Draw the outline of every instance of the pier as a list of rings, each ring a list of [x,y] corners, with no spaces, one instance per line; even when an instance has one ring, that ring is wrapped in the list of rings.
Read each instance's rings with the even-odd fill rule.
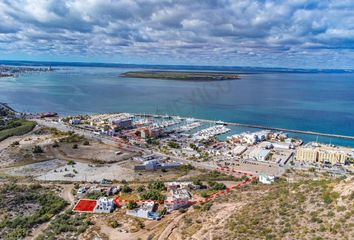
[[[343,135],[337,134],[326,133],[310,131],[301,130],[289,129],[285,128],[271,127],[259,125],[247,124],[232,122],[226,122],[222,121],[222,124],[228,126],[235,126],[251,128],[269,130],[287,132],[303,134],[321,136],[334,138],[338,138],[352,140],[354,141],[354,136]],[[136,116],[155,117],[162,118],[166,117],[165,115],[149,114],[135,114]],[[205,123],[220,124],[220,121],[209,120],[203,119],[199,119],[195,118],[196,121],[204,122]],[[187,119],[183,117],[182,119]],[[177,117],[175,116],[170,116],[173,117]]]

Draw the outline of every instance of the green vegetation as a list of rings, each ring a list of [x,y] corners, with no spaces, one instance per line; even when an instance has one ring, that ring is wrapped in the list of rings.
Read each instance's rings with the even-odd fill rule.
[[[77,163],[75,161],[71,160],[69,160],[67,164],[68,165],[75,165]]]
[[[166,214],[167,214],[167,208],[165,207],[159,211],[159,215],[162,216]]]
[[[19,136],[25,134],[29,132],[36,126],[36,122],[23,119],[18,119],[14,120],[11,120],[11,121],[7,123],[5,127],[0,129],[0,141],[12,136]]]
[[[325,190],[322,194],[322,198],[324,202],[324,203],[329,204],[333,202],[339,197],[339,193],[330,191],[331,190]]]
[[[138,205],[135,201],[132,201],[128,202],[126,206],[127,208],[127,209],[131,210],[137,208],[138,206]]]
[[[90,145],[89,141],[87,140],[86,139],[83,143],[83,145],[87,146]]]
[[[201,211],[209,211],[211,207],[213,204],[213,203],[209,201],[204,203],[203,202],[201,209]]]
[[[226,188],[225,184],[211,181],[208,182],[209,187],[213,190],[222,190],[226,189]]]
[[[154,200],[163,201],[165,200],[165,196],[162,194],[157,190],[149,190],[148,192],[144,192],[140,194],[140,198],[144,200]]]
[[[155,182],[150,183],[148,187],[151,190],[157,190],[162,191],[166,189],[164,183],[160,181],[153,181]]]
[[[157,139],[152,138],[148,138],[146,141],[147,144],[156,145],[160,145],[160,141]]]
[[[16,141],[12,142],[10,146],[13,147],[20,145],[19,141]]]
[[[182,148],[180,146],[177,142],[173,141],[170,141],[166,144],[171,148],[173,148],[177,149]]]
[[[202,72],[170,71],[132,71],[124,73],[121,75],[125,77],[144,78],[163,79],[170,80],[174,80],[195,81],[210,81],[231,80],[238,79],[241,77],[240,76],[234,73],[211,72]]]
[[[61,138],[60,141],[60,142],[67,143],[77,143],[83,141],[85,138],[84,137],[74,133],[74,132],[71,131],[66,133],[65,137]]]
[[[102,191],[92,191],[94,192],[90,192],[86,194],[86,198],[89,199],[97,200],[99,197],[103,197],[106,196],[106,193]]]
[[[234,176],[225,174],[215,170],[213,171],[208,171],[207,173],[200,175],[196,178],[191,179],[194,181],[196,181],[201,179],[204,181],[227,181],[234,180],[236,181],[241,179],[237,179],[236,180]]]
[[[52,146],[54,148],[55,148],[59,147],[59,145],[58,141],[54,141],[54,142]]]
[[[194,179],[192,182],[194,185],[201,186],[203,185],[201,180],[199,179]]]
[[[86,214],[81,214],[75,213],[69,210],[62,214],[61,214],[52,221],[47,229],[40,235],[36,239],[36,240],[59,239],[78,239],[78,236],[85,231],[90,224],[90,221],[86,219]]]
[[[44,153],[43,152],[43,151],[41,147],[37,145],[33,148],[32,152],[36,154]]]
[[[129,185],[125,184],[125,186],[124,184],[121,190],[122,193],[129,193],[133,191],[133,190]]]
[[[37,225],[46,222],[59,212],[66,206],[66,202],[64,200],[48,189],[44,188],[40,184],[26,186],[13,184],[8,184],[0,187],[0,209],[5,215],[2,214],[0,218],[0,236],[6,239],[21,239],[28,235],[31,229]],[[24,206],[27,206],[25,210]]]
[[[70,135],[71,132],[63,132],[59,130],[56,128],[47,127],[43,127],[35,131],[35,134],[40,135],[51,134],[55,137],[61,137]]]
[[[145,190],[145,189],[144,185],[140,185],[139,187],[138,185],[137,191],[140,192],[146,191]]]
[[[184,164],[182,165],[177,167],[176,169],[179,169],[177,170],[188,172],[188,171],[193,170],[196,168],[190,164]]]
[[[120,226],[122,224],[118,223],[115,219],[114,221],[110,222],[110,225],[112,228],[116,228]]]
[[[227,239],[351,239],[354,235],[354,229],[352,223],[354,219],[353,203],[349,200],[349,195],[341,197],[339,193],[334,191],[334,186],[345,183],[339,179],[333,180],[321,180],[315,181],[309,180],[305,180],[290,184],[286,182],[281,181],[269,186],[258,186],[266,189],[262,195],[256,194],[249,195],[248,204],[233,214],[233,215],[228,221],[227,228],[223,230],[227,235]],[[246,201],[246,195],[244,195],[241,201]],[[267,219],[274,219],[268,222]]]

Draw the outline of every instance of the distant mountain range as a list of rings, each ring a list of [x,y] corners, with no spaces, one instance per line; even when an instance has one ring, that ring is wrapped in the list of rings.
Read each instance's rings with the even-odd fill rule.
[[[63,67],[67,66],[78,67],[106,67],[129,68],[159,69],[161,70],[165,69],[182,70],[186,70],[221,71],[231,71],[241,73],[262,73],[266,72],[273,73],[314,73],[353,73],[354,69],[315,69],[293,68],[278,68],[256,67],[227,66],[208,66],[186,65],[161,65],[139,64],[133,64],[111,63],[101,63],[79,62],[60,62],[38,61],[30,61],[8,60],[0,60],[0,65],[27,66],[40,66]]]

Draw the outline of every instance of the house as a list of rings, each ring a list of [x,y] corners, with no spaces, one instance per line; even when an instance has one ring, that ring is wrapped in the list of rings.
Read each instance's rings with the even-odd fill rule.
[[[167,182],[166,184],[165,182],[165,186],[169,192],[171,190],[182,189],[199,189],[202,187],[198,185],[195,185],[191,182]]]
[[[192,196],[191,195],[186,189],[173,189],[172,191],[171,189],[172,196],[168,197],[165,202],[164,206],[165,206],[168,212],[170,212],[172,211],[180,208],[189,206],[190,202],[189,202]]]
[[[153,202],[145,202],[139,208],[131,210],[128,210],[126,213],[131,216],[143,218],[151,220],[160,220],[161,218],[161,216],[157,213],[156,212],[156,204]]]
[[[259,181],[264,184],[272,184],[275,180],[275,176],[268,175],[262,174],[260,175],[259,176]]]
[[[77,125],[81,123],[81,120],[79,119],[73,119],[69,120],[69,123],[73,125]]]
[[[84,195],[85,195],[88,189],[88,187],[80,187],[77,191],[77,197],[80,198]]]
[[[108,196],[117,194],[120,190],[120,187],[118,186],[111,186],[113,187],[109,187],[106,192],[106,193]]]
[[[97,201],[96,205],[93,212],[96,213],[108,213],[112,212],[115,207],[115,205],[113,201],[113,199],[109,199],[105,197],[100,197]]]

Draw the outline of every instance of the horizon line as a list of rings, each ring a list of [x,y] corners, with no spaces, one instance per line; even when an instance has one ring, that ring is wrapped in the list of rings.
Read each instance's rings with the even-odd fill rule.
[[[37,60],[12,60],[0,59],[0,65],[7,62],[10,63],[42,63],[50,65],[50,63],[66,65],[64,64],[74,64],[81,65],[83,68],[85,65],[106,65],[117,66],[121,65],[132,66],[158,67],[185,67],[208,68],[223,68],[258,69],[262,69],[285,70],[293,70],[314,71],[337,71],[350,72],[354,71],[354,69],[340,68],[314,68],[292,67],[279,67],[271,66],[267,67],[259,66],[246,66],[224,65],[208,65],[186,64],[162,64],[140,63],[130,63],[108,62],[102,62],[80,61],[65,61],[57,60],[59,61]]]

